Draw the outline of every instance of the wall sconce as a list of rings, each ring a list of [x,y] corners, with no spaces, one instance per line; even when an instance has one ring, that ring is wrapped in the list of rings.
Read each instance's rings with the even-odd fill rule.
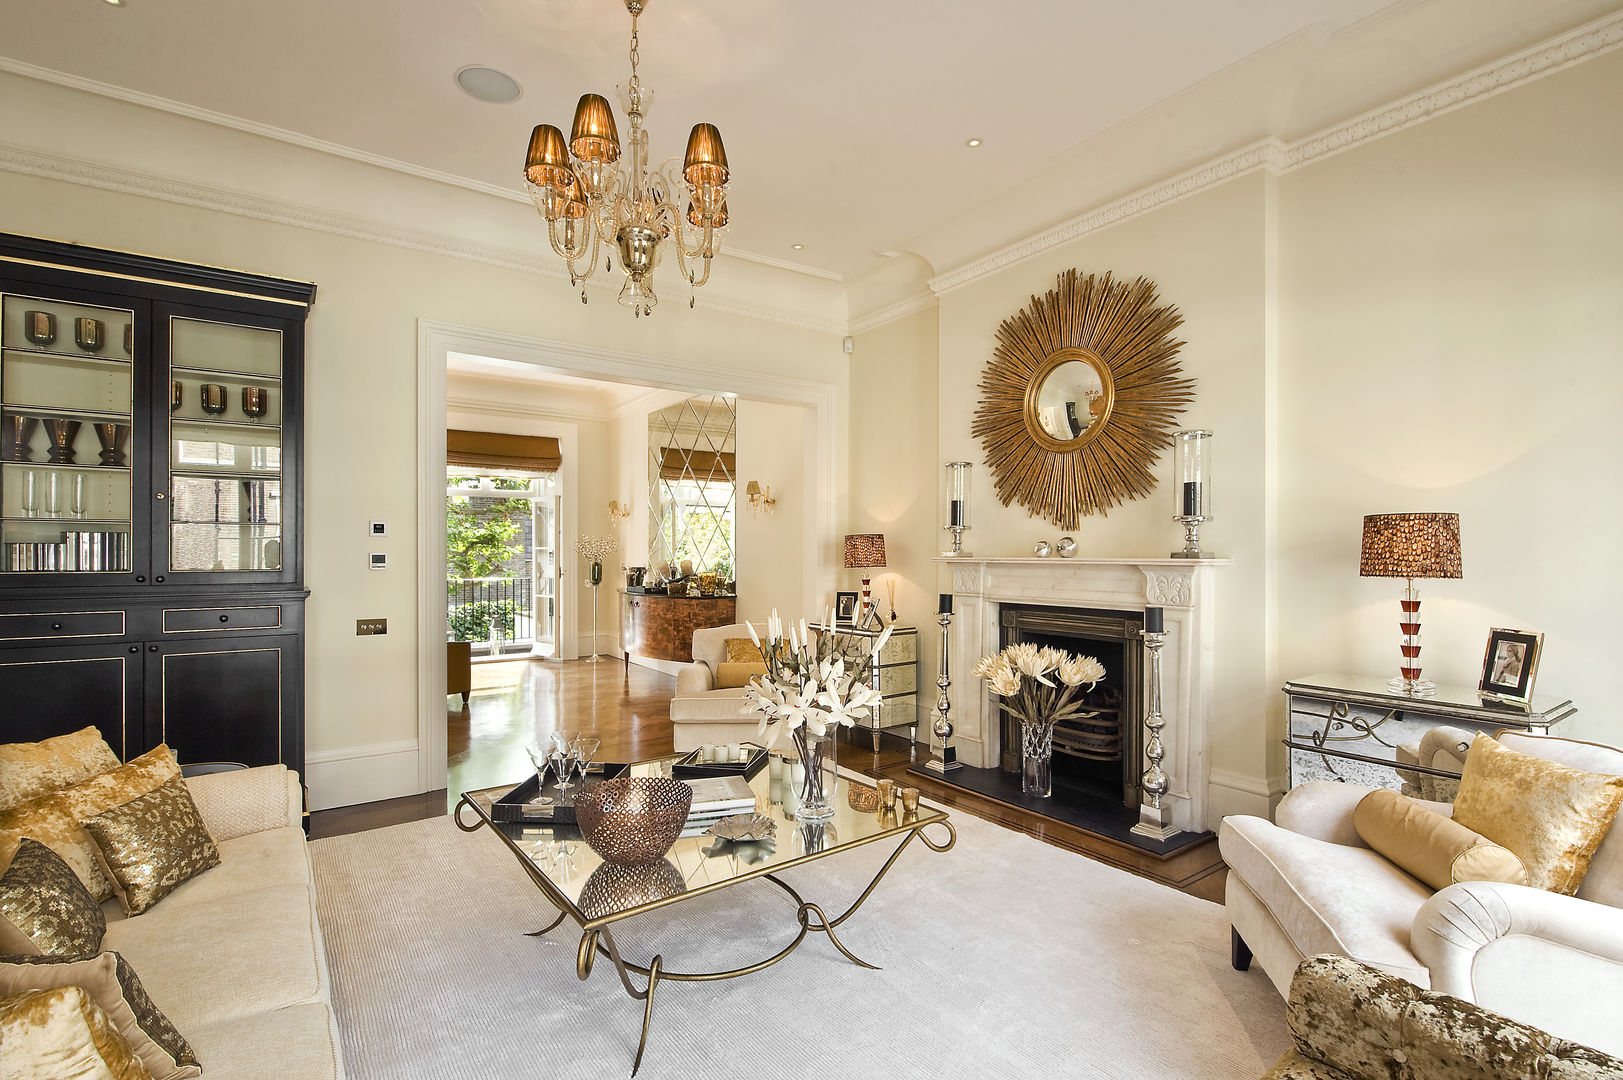
[[[618,500],[611,500],[608,505],[608,511],[611,525],[615,524],[617,521],[629,518],[631,511],[629,504],[622,505]]]
[[[752,480],[746,485],[747,506],[752,512],[769,514],[773,513],[776,500],[772,498],[770,486],[764,487],[757,481]]]

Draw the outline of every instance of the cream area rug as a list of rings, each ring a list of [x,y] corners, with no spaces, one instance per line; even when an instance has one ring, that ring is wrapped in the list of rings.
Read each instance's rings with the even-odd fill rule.
[[[850,1076],[983,1078],[989,1075],[1110,1080],[1256,1080],[1288,1046],[1283,1003],[1260,969],[1238,974],[1228,964],[1229,930],[1222,908],[966,815],[955,815],[957,847],[938,855],[914,841],[870,899],[839,931],[842,942],[882,971],[856,968],[815,932],[780,965],[721,983],[661,983],[640,1078],[751,1077],[826,1080]],[[629,1075],[643,1009],[626,994],[605,957],[584,984],[574,974],[579,933],[569,919],[541,939],[522,936],[551,922],[554,912],[494,833],[463,834],[444,818],[311,842],[322,926],[348,1073],[355,1080],[623,1078]],[[794,936],[794,904],[771,884],[746,883],[617,925],[614,934],[627,959],[645,963],[657,949],[671,970],[716,970],[742,966],[776,952]],[[785,874],[805,897],[835,914],[855,899],[889,851],[873,843]]]

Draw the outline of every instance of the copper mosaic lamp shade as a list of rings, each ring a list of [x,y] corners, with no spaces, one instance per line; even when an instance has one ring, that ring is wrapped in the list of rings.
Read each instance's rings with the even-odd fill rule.
[[[857,624],[866,625],[874,616],[871,594],[869,569],[886,567],[885,541],[883,534],[847,534],[845,538],[845,557],[844,564],[846,568],[863,570],[861,594],[861,608]]]
[[[1420,601],[1415,579],[1457,579],[1462,577],[1459,516],[1452,513],[1404,513],[1372,515],[1364,517],[1359,576],[1402,578],[1407,582],[1401,601],[1400,627],[1402,633],[1400,674],[1387,684],[1394,690],[1421,696],[1435,691],[1435,684],[1421,678]]]

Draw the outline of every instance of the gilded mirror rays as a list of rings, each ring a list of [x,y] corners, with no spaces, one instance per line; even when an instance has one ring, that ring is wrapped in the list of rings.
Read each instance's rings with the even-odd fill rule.
[[[996,493],[1005,506],[1016,502],[1063,529],[1075,529],[1083,515],[1106,514],[1111,507],[1148,494],[1154,486],[1153,468],[1193,393],[1194,380],[1183,378],[1175,356],[1184,343],[1171,336],[1183,319],[1174,306],[1159,303],[1153,283],[1141,277],[1130,284],[1069,269],[1058,277],[1058,285],[999,326],[996,347],[979,383],[982,395],[971,429],[983,446]]]
[[[690,560],[695,571],[717,571],[724,582],[734,580],[734,515],[736,499],[735,464],[736,414],[733,398],[723,396],[694,396],[649,415],[650,567]]]

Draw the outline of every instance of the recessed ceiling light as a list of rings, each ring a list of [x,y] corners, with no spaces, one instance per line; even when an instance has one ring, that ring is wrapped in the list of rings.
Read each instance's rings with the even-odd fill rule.
[[[459,69],[455,74],[455,80],[462,90],[474,98],[486,103],[503,104],[518,100],[522,93],[520,86],[507,74],[489,67],[471,65]]]
[[[122,6],[124,0],[105,0],[106,3],[112,6]]]
[[[798,243],[792,245],[793,250],[803,250],[804,246],[805,245]]]
[[[970,148],[978,148],[982,143],[982,139],[978,138],[971,138],[966,141],[966,145]]]

